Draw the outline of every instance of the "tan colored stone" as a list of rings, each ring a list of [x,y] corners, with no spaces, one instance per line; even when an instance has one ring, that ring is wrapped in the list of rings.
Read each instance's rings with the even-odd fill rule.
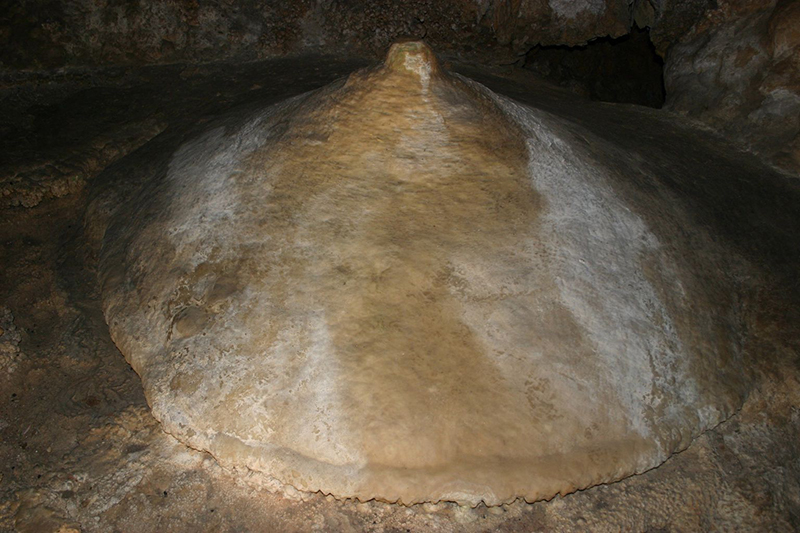
[[[735,304],[722,275],[736,261],[709,243],[701,254],[675,223],[680,214],[644,218],[644,206],[621,195],[609,180],[622,169],[603,166],[578,141],[559,133],[545,114],[507,100],[468,80],[441,71],[427,46],[413,42],[394,45],[383,67],[354,73],[346,80],[266,110],[246,121],[230,121],[188,142],[173,157],[169,169],[118,210],[106,234],[101,267],[104,309],[114,340],[141,378],[152,410],[167,431],[194,448],[208,451],[224,465],[244,466],[304,491],[404,503],[450,501],[496,505],[522,497],[532,502],[650,469],[737,410],[750,385],[739,356]]]

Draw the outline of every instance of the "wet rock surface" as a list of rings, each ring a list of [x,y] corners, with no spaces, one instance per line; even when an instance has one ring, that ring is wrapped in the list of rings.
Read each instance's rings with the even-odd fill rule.
[[[535,83],[523,74],[513,78],[466,70],[468,74],[495,90],[531,102],[565,119],[569,130],[578,134],[587,129],[602,138],[592,149],[619,158],[611,144],[651,165],[676,165],[685,179],[673,183],[698,220],[757,264],[761,273],[753,279],[758,296],[745,311],[754,317],[745,350],[757,361],[757,384],[740,412],[655,470],[621,481],[530,505],[521,503],[490,509],[443,504],[405,508],[374,503],[336,502],[319,495],[273,494],[249,480],[247,473],[222,471],[209,456],[191,450],[163,433],[148,411],[138,379],[111,342],[101,314],[92,258],[81,230],[87,198],[82,192],[44,201],[32,208],[4,207],[0,213],[0,301],[10,311],[19,334],[20,365],[0,378],[0,531],[191,531],[338,530],[394,531],[647,530],[705,531],[710,529],[792,531],[800,527],[800,449],[800,423],[798,389],[798,298],[794,272],[797,256],[796,188],[751,156],[673,118],[631,107],[592,104]],[[176,116],[159,139],[163,150],[176,146],[196,119]],[[209,101],[228,84],[217,85],[189,79],[200,100]],[[145,95],[167,93],[156,77],[139,88]],[[254,76],[290,78],[298,64],[288,70],[258,71]],[[730,208],[714,208],[707,198],[724,196]],[[155,152],[144,149],[131,154],[147,163]],[[92,109],[85,120],[102,122],[102,112]],[[319,63],[302,64],[334,77]],[[262,82],[264,90],[278,90]]]

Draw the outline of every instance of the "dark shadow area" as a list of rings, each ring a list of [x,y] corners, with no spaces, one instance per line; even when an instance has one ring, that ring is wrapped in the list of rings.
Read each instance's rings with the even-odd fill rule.
[[[584,46],[573,47],[565,46],[537,46],[528,52],[524,67],[561,86],[600,101],[637,104],[660,109],[665,101],[663,74],[663,60],[657,53],[650,39],[648,30],[633,28],[630,34],[617,39],[599,38]]]

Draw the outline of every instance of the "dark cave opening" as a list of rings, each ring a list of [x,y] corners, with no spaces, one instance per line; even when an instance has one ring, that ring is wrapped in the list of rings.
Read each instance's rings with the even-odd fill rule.
[[[555,83],[599,101],[637,104],[660,109],[665,102],[664,74],[664,63],[652,43],[647,29],[633,28],[629,34],[617,39],[608,37],[595,39],[586,45],[573,47],[561,45],[553,46],[536,46],[527,53],[524,67]]]

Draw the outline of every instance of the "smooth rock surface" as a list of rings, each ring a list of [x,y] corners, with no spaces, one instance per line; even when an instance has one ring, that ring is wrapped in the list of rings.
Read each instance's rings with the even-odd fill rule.
[[[186,143],[173,157],[166,173],[155,175],[138,194],[119,207],[105,236],[101,265],[104,311],[115,342],[141,378],[153,412],[167,431],[194,448],[208,451],[225,465],[247,467],[305,491],[406,503],[446,500],[494,505],[522,497],[531,502],[650,469],[737,410],[750,386],[741,358],[739,302],[731,280],[747,267],[700,228],[657,187],[627,191],[625,166],[592,153],[590,140],[562,134],[553,116],[498,96],[471,81],[440,71],[430,50],[417,42],[393,46],[384,66],[267,109],[247,119],[233,118]]]

